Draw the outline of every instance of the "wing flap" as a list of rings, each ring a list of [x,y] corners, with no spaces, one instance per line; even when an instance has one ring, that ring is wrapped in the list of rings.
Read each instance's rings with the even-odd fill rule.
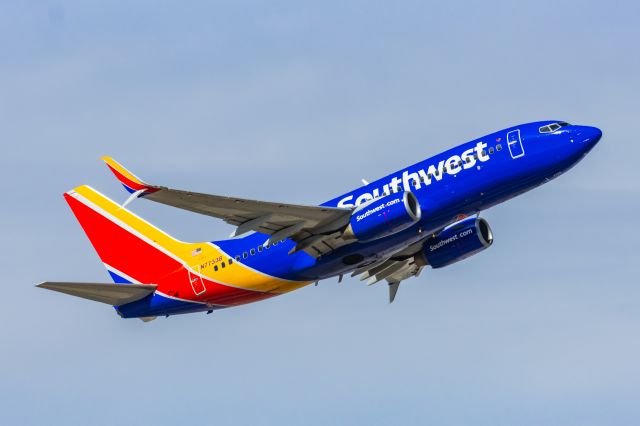
[[[100,283],[68,282],[44,282],[37,285],[37,287],[43,288],[111,305],[116,306],[122,305],[142,299],[155,291],[157,286],[152,284],[122,284]]]

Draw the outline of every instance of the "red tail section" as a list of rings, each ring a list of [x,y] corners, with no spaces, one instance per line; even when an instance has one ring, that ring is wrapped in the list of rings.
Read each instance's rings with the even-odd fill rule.
[[[158,285],[156,292],[170,297],[221,306],[237,305],[267,298],[277,294],[240,288],[240,282],[234,286],[224,284],[214,281],[210,271],[205,268],[212,269],[210,259],[225,259],[229,265],[224,270],[226,274],[234,275],[249,274],[243,267],[228,262],[229,257],[209,243],[187,243],[179,241],[130,212],[88,186],[81,186],[65,194],[65,198],[98,254],[116,282],[125,282]],[[248,284],[253,285],[255,281],[249,277]],[[266,277],[252,274],[261,278],[264,282]],[[256,279],[255,285],[262,284]]]

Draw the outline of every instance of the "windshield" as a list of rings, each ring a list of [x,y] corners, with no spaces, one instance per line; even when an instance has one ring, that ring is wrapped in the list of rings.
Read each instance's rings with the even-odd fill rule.
[[[571,125],[569,123],[565,122],[556,122],[558,123],[553,123],[548,125],[542,126],[539,128],[539,132],[542,133],[551,133],[556,131],[563,127]]]

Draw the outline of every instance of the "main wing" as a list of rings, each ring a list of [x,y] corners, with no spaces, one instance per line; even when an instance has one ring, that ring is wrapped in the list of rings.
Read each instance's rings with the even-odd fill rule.
[[[348,224],[352,211],[351,209],[278,203],[200,193],[147,184],[110,157],[102,157],[108,167],[131,195],[124,205],[136,198],[142,197],[146,199],[193,212],[215,217],[237,227],[232,235],[236,236],[253,231],[269,234],[266,244],[286,238],[290,238],[297,243],[292,252],[303,250],[315,257],[328,253],[351,242],[342,238],[342,232]]]

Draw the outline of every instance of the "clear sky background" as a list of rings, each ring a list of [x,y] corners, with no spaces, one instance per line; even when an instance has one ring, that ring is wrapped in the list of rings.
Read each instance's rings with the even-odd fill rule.
[[[233,424],[636,425],[640,423],[640,279],[640,234],[635,213],[640,205],[640,107],[640,31],[637,2],[567,1],[503,2],[249,1],[205,2],[39,1],[0,1],[0,155],[2,294],[0,320],[0,424]],[[108,281],[108,275],[62,198],[63,191],[87,183],[122,202],[127,196],[98,159],[108,153],[151,182],[204,192],[298,203],[319,203],[360,185],[360,178],[374,179],[460,143],[515,124],[556,118],[601,127],[605,137],[586,159],[560,179],[486,212],[497,240],[490,249],[466,261],[403,283],[394,305],[388,305],[385,285],[367,287],[357,280],[327,281],[269,301],[213,313],[179,316],[147,323],[120,319],[111,307],[34,288],[42,280]],[[131,209],[183,240],[224,238],[233,229],[219,221],[140,201]]]

